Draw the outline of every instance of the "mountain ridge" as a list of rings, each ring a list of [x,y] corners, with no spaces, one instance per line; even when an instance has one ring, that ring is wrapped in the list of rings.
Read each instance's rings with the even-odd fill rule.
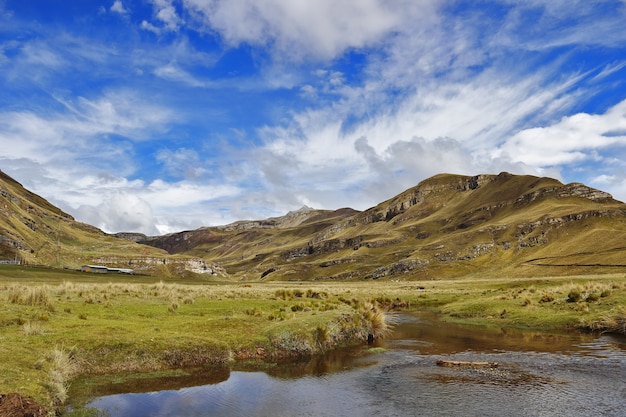
[[[77,221],[0,171],[0,258],[18,257],[31,263],[74,268],[81,263],[100,262],[114,267],[136,265],[148,273],[174,275],[190,272],[206,272],[235,280],[294,280],[433,279],[481,274],[533,275],[591,273],[607,273],[625,267],[626,205],[605,192],[579,183],[564,184],[552,178],[505,173],[469,176],[445,173],[436,175],[366,210],[359,211],[350,208],[320,210],[304,207],[281,216],[260,220],[248,220],[151,237],[136,233],[107,234],[92,226]]]
[[[142,242],[176,253],[193,254],[220,264],[240,279],[270,278],[277,279],[370,279],[386,278],[421,279],[463,275],[484,270],[531,274],[530,266],[542,265],[558,274],[589,271],[602,272],[622,266],[616,259],[623,250],[620,241],[626,231],[626,206],[607,193],[579,183],[564,184],[551,178],[505,173],[473,175],[438,174],[365,211],[320,211],[318,221],[313,219],[291,228],[254,227],[254,223],[248,223],[248,228],[231,229],[220,227],[208,227]],[[590,263],[589,242],[594,242],[599,258]],[[599,239],[597,233],[605,235],[606,239]],[[587,241],[580,236],[594,237]],[[563,259],[570,260],[561,266]]]

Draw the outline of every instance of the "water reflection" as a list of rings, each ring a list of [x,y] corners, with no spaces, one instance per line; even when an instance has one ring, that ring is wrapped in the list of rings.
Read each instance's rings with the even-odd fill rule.
[[[272,367],[265,372],[245,372],[241,369],[222,374],[219,381],[201,382],[196,386],[160,387],[156,383],[152,392],[134,390],[132,394],[106,394],[94,399],[89,405],[109,412],[111,417],[170,416],[364,416],[369,415],[392,416],[619,416],[626,417],[626,344],[624,338],[608,336],[597,337],[575,333],[558,335],[532,332],[513,331],[490,327],[463,326],[438,322],[434,316],[427,313],[402,314],[392,338],[385,343],[387,353],[363,358],[354,350],[336,352],[324,358]],[[436,360],[440,358],[471,361],[499,362],[497,368],[450,369],[436,366]]]

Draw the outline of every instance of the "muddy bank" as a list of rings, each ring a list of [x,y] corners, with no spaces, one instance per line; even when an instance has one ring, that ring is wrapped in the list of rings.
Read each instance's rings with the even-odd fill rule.
[[[31,398],[22,396],[16,393],[11,393],[7,394],[0,394],[0,417],[46,417],[48,414],[47,410],[41,405]]]

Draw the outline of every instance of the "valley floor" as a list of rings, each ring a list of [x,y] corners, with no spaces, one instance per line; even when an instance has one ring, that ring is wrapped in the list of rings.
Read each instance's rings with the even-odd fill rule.
[[[158,371],[246,360],[277,360],[286,356],[311,355],[348,344],[363,343],[370,337],[384,337],[391,327],[386,311],[399,308],[426,309],[440,312],[445,320],[543,330],[570,329],[593,331],[626,332],[626,278],[622,275],[577,276],[528,279],[496,277],[419,281],[205,283],[190,281],[161,281],[157,278],[116,276],[97,277],[87,274],[0,266],[0,357],[0,393],[16,392],[33,398],[52,409],[66,402],[68,385],[76,375]]]

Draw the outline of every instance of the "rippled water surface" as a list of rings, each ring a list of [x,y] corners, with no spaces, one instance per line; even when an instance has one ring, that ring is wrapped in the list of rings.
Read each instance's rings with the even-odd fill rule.
[[[616,337],[573,334],[556,335],[454,325],[439,322],[427,313],[401,314],[392,338],[384,343],[387,352],[372,356],[355,355],[355,350],[340,352],[305,363],[280,366],[265,373],[222,370],[206,370],[190,379],[143,381],[141,386],[130,384],[119,386],[112,384],[99,388],[106,394],[93,399],[89,405],[107,411],[111,417],[170,416],[420,416],[626,416],[626,339]],[[436,366],[437,360],[496,362],[497,367],[451,368]]]

